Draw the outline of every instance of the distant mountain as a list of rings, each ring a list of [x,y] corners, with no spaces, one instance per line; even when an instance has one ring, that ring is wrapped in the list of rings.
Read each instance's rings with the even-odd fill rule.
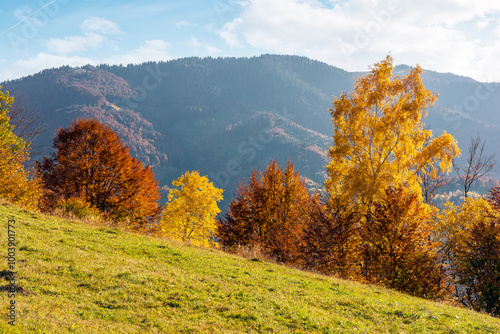
[[[79,68],[64,67],[46,70],[34,75],[0,84],[14,96],[22,96],[23,103],[39,113],[48,130],[34,145],[41,145],[43,155],[49,154],[53,137],[58,127],[67,127],[77,117],[94,117],[110,125],[122,138],[130,148],[132,154],[151,165],[162,186],[168,186],[186,170],[198,170],[212,179],[216,185],[226,190],[223,208],[226,208],[238,182],[246,179],[252,168],[264,167],[275,156],[282,165],[290,158],[312,188],[323,185],[328,146],[333,144],[330,112],[332,95],[338,96],[341,91],[351,91],[356,78],[365,73],[352,73],[305,57],[272,55],[248,58],[189,58],[124,66],[86,66]],[[428,71],[422,75],[426,87],[439,93],[439,102],[429,113],[425,123],[437,133],[446,130],[456,137],[462,149],[466,149],[469,138],[479,132],[487,141],[487,151],[493,151],[500,140],[500,83],[484,84],[465,77]],[[410,67],[402,65],[395,68],[395,74],[404,74]],[[40,155],[32,158],[40,160]]]

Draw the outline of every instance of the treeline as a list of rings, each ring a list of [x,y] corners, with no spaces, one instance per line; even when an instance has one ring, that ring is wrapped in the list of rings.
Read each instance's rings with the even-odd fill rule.
[[[158,203],[161,197],[159,183],[156,179],[150,166],[131,156],[128,147],[124,145],[122,140],[109,126],[94,119],[77,119],[67,128],[59,128],[53,141],[54,152],[36,163],[32,168],[26,168],[25,163],[29,158],[31,140],[38,130],[38,126],[22,121],[32,116],[28,111],[19,109],[19,105],[15,105],[12,97],[0,90],[0,197],[33,210],[115,226],[120,226],[128,230],[153,235],[165,236],[206,246],[212,245],[215,228],[215,217],[219,211],[217,204],[222,198],[222,190],[215,188],[206,176],[202,176],[197,172],[187,172],[181,177],[173,182],[173,187],[168,194],[169,202],[164,207]],[[11,124],[13,119],[17,120],[15,125]]]
[[[324,192],[309,193],[290,162],[283,172],[273,160],[264,173],[251,173],[249,184],[240,184],[228,212],[218,219],[217,237],[221,246],[228,251],[238,251],[241,247],[259,248],[268,256],[285,263],[345,278],[382,285],[417,296],[436,299],[445,298],[494,315],[500,315],[500,214],[498,210],[500,188],[493,187],[486,198],[473,199],[467,197],[470,186],[480,176],[487,174],[493,168],[493,156],[484,156],[480,138],[471,139],[467,166],[458,166],[455,159],[461,153],[454,138],[446,132],[435,138],[422,121],[428,109],[437,99],[437,95],[424,88],[420,76],[421,68],[417,67],[402,77],[392,75],[392,58],[388,57],[374,66],[369,74],[358,79],[353,92],[334,97],[331,110],[334,144],[329,153],[331,160],[326,167],[328,176]],[[446,184],[446,176],[454,168],[462,183],[465,199],[461,205],[446,204],[441,211],[432,204],[438,189]]]
[[[33,209],[121,226],[127,229],[234,252],[244,249],[256,249],[276,261],[345,278],[382,285],[418,296],[435,299],[450,298],[469,307],[496,315],[500,313],[500,187],[492,187],[486,199],[467,199],[467,192],[472,182],[491,168],[491,157],[483,157],[479,139],[471,141],[471,165],[476,172],[468,175],[469,168],[462,168],[453,163],[460,152],[454,138],[446,133],[434,138],[421,119],[438,97],[423,87],[418,66],[403,77],[392,76],[392,59],[388,57],[373,67],[369,74],[358,79],[352,93],[343,93],[333,100],[332,114],[334,146],[330,148],[325,188],[311,193],[290,161],[283,170],[273,159],[264,171],[252,171],[247,183],[241,182],[227,212],[217,217],[223,191],[214,187],[208,178],[196,172],[187,172],[172,183],[165,206],[160,205],[160,188],[151,168],[130,155],[129,150],[109,126],[92,119],[78,119],[68,128],[59,128],[53,143],[55,151],[28,170],[23,163],[29,156],[29,141],[15,134],[15,126],[9,122],[13,99],[6,93],[1,93],[0,136],[0,197]],[[459,206],[448,203],[441,211],[432,204],[438,188],[444,185],[443,177],[454,168],[463,182],[465,199]]]
[[[401,188],[386,187],[385,196],[372,202],[370,207],[364,214],[351,205],[340,202],[327,193],[309,193],[303,180],[293,168],[293,163],[289,162],[284,171],[272,160],[264,172],[253,171],[247,184],[241,184],[230,205],[229,211],[217,219],[216,237],[221,248],[230,252],[237,252],[243,249],[258,249],[266,256],[279,262],[314,271],[367,283],[380,284],[409,294],[432,299],[453,299],[464,305],[493,314],[499,315],[500,272],[500,187],[492,188],[486,199],[466,198],[462,205],[455,206],[449,202],[442,212],[422,202],[418,195]]]

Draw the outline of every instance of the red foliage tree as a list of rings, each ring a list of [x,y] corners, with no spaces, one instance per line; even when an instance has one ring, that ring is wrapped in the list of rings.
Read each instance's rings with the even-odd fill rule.
[[[500,212],[500,186],[495,186],[497,187],[493,187],[490,189],[486,198],[491,207],[496,210]]]
[[[439,263],[439,258],[436,250],[438,245],[432,239],[431,213],[428,207],[419,201],[418,196],[414,193],[410,193],[400,188],[395,189],[390,187],[385,190],[386,198],[376,202],[373,207],[365,216],[366,221],[361,228],[361,235],[363,242],[363,252],[364,264],[363,273],[368,281],[381,284],[407,293],[424,297],[435,297],[440,295],[444,288],[444,269]]]
[[[157,203],[160,198],[159,186],[149,165],[145,168],[139,160],[130,156],[128,149],[110,127],[93,119],[78,119],[68,128],[59,128],[53,146],[57,150],[48,158],[44,157],[42,164],[37,162],[36,166],[41,176],[44,187],[44,206],[46,210],[55,207],[59,201],[71,198],[80,198],[101,211],[109,218],[118,221],[125,221],[130,228],[141,229],[154,222],[159,218],[161,211],[161,206]]]
[[[333,274],[343,278],[349,279],[358,278],[360,274],[361,260],[361,243],[359,233],[359,225],[360,219],[356,213],[347,205],[342,205],[331,200],[325,199],[324,201],[312,203],[310,207],[310,220],[304,234],[304,248],[302,254],[304,258],[303,264],[306,268],[317,270],[326,274]]]
[[[271,256],[282,262],[295,263],[301,259],[300,252],[304,229],[308,220],[308,207],[317,196],[311,196],[306,187],[304,181],[300,179],[298,172],[294,171],[292,162],[288,162],[284,171],[277,165],[276,160],[272,160],[265,172],[258,175],[256,171],[252,171],[248,185],[240,184],[234,199],[230,204],[229,212],[222,218],[218,220],[218,227],[217,234],[222,247],[229,250],[239,246],[260,246],[266,254]]]

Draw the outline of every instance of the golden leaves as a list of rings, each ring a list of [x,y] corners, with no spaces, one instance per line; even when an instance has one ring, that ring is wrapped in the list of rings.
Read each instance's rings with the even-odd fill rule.
[[[392,75],[392,57],[388,56],[384,60],[374,65],[368,75],[358,78],[354,86],[354,91],[348,94],[342,93],[339,98],[333,98],[333,106],[330,110],[334,127],[334,144],[329,153],[332,160],[327,167],[329,178],[325,185],[332,195],[352,202],[359,206],[366,206],[378,198],[384,198],[384,190],[388,187],[403,187],[421,196],[420,180],[415,173],[427,166],[433,166],[437,162],[444,171],[450,171],[452,159],[460,152],[454,138],[447,133],[432,139],[432,131],[424,129],[423,119],[426,115],[427,109],[437,100],[437,95],[425,89],[420,77],[422,69],[418,66],[402,77]]]
[[[207,247],[214,244],[213,234],[217,228],[216,224],[215,217],[220,211],[216,203],[223,199],[222,193],[222,189],[215,188],[206,176],[201,176],[197,170],[192,172],[187,172],[172,183],[174,187],[180,187],[180,189],[173,188],[169,191],[168,200],[164,208],[160,226],[160,230],[162,234],[174,239],[192,242],[193,244]]]
[[[36,174],[31,170],[26,170],[24,164],[29,158],[29,145],[21,138],[13,134],[14,126],[10,123],[10,119],[8,115],[9,109],[14,101],[13,97],[10,97],[8,92],[4,92],[0,91],[0,197],[22,205],[33,210],[37,210],[40,197],[41,187],[40,182]]]

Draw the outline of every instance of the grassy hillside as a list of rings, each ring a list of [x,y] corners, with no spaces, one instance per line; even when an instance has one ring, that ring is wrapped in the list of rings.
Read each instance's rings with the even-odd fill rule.
[[[7,269],[7,221],[15,218],[17,245],[17,281],[26,292],[16,295],[18,317],[15,327],[8,325],[4,314],[0,320],[0,333],[288,333],[500,333],[500,320],[481,314],[407,296],[378,287],[363,285],[299,271],[282,266],[225,254],[219,251],[179,245],[166,241],[132,234],[115,229],[95,226],[31,213],[4,203],[0,207],[0,246],[4,259],[0,269]],[[10,302],[6,292],[1,292],[2,315]],[[6,285],[8,281],[2,280],[1,285]]]

